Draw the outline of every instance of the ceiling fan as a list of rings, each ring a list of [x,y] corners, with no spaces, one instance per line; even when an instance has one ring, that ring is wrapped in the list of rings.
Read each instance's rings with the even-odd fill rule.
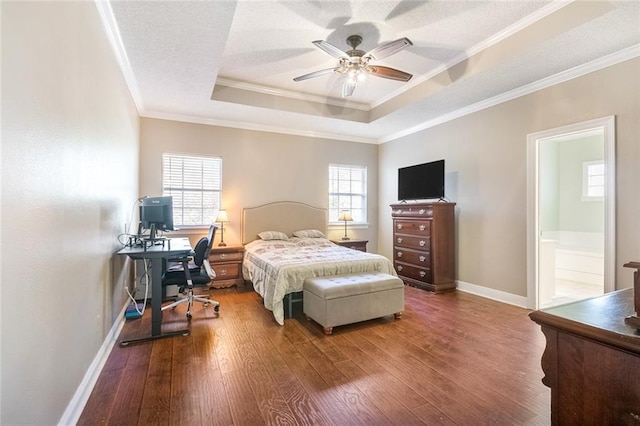
[[[370,64],[370,62],[384,58],[396,53],[406,47],[413,44],[408,38],[402,38],[381,44],[368,52],[356,49],[362,43],[362,37],[358,35],[347,36],[346,42],[352,49],[346,52],[323,40],[313,41],[313,44],[325,52],[339,60],[338,66],[313,72],[296,77],[294,81],[301,81],[331,73],[343,74],[346,78],[342,88],[342,96],[347,97],[352,95],[358,83],[366,78],[367,74],[389,79],[406,82],[412,78],[412,74],[389,67]]]

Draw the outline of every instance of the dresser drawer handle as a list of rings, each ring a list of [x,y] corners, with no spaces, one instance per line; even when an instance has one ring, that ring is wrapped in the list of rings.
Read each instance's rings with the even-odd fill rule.
[[[402,265],[398,265],[397,268],[398,271],[402,271],[403,269]]]
[[[634,420],[639,421],[640,421],[640,416],[639,414],[631,413],[630,414],[630,415]]]
[[[224,253],[220,255],[221,260],[222,259],[226,259],[227,255],[228,254]]]
[[[426,257],[424,256],[419,256],[419,258],[420,262],[424,262],[426,259]]]
[[[402,243],[403,239],[404,238],[397,238],[397,243],[400,243],[398,244]]]
[[[403,225],[401,224],[397,224],[397,229],[400,230],[402,229]]]
[[[425,209],[420,209],[419,212],[420,215],[424,214],[426,211]]]
[[[424,225],[420,225],[419,228],[420,231],[424,231],[426,228],[426,226]]]
[[[225,269],[223,269],[218,271],[221,273],[219,274],[223,276],[227,275],[227,270]]]
[[[423,278],[426,276],[426,272],[422,270],[419,273],[420,277]]]
[[[401,258],[403,256],[403,252],[399,251],[397,253],[397,257]]]
[[[426,242],[423,240],[422,239],[419,243],[420,246],[423,247],[425,246]]]

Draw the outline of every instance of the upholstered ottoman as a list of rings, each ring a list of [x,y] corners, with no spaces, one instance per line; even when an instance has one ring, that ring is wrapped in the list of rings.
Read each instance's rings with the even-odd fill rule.
[[[323,326],[325,334],[331,334],[333,327],[372,319],[394,314],[396,319],[400,317],[404,307],[404,285],[402,280],[397,277],[385,273],[373,272],[363,272],[345,275],[307,278],[304,282],[303,291],[303,311],[307,318],[314,320]]]

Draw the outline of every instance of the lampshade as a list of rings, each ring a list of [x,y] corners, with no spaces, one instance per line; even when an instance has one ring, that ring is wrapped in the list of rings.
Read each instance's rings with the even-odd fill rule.
[[[225,222],[229,222],[228,216],[226,210],[219,210],[216,221],[217,222],[221,223]]]
[[[353,221],[353,219],[349,211],[347,210],[342,210],[338,218],[338,221]]]

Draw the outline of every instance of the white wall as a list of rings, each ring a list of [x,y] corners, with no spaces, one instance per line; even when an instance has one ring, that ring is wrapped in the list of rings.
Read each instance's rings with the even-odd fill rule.
[[[376,251],[378,213],[377,208],[378,154],[376,145],[304,137],[161,120],[143,118],[141,124],[140,195],[157,195],[161,193],[161,156],[163,152],[171,152],[217,156],[223,158],[222,203],[229,215],[230,223],[225,224],[225,242],[229,244],[239,244],[241,240],[240,218],[242,209],[276,201],[297,201],[324,208],[328,207],[328,164],[362,165],[367,167],[368,187],[368,228],[348,230],[350,237],[370,240],[368,251]],[[340,239],[344,234],[344,227],[331,228],[328,237]]]
[[[1,6],[2,42],[2,83],[1,280],[2,351],[1,356],[1,424],[56,424],[61,418],[124,304],[122,287],[124,260],[116,257],[117,236],[123,229],[137,195],[139,118],[104,33],[94,2],[3,2]]]
[[[638,222],[640,207],[640,95],[640,59],[636,58],[499,105],[486,109],[380,146],[379,188],[380,192],[379,252],[390,257],[392,251],[392,227],[389,204],[396,202],[397,167],[445,158],[447,176],[446,189],[448,198],[457,203],[457,279],[493,291],[526,297],[526,134],[611,115],[616,115],[617,163],[616,225],[617,289],[632,286],[632,271],[620,266],[626,262],[640,259],[640,228]]]

